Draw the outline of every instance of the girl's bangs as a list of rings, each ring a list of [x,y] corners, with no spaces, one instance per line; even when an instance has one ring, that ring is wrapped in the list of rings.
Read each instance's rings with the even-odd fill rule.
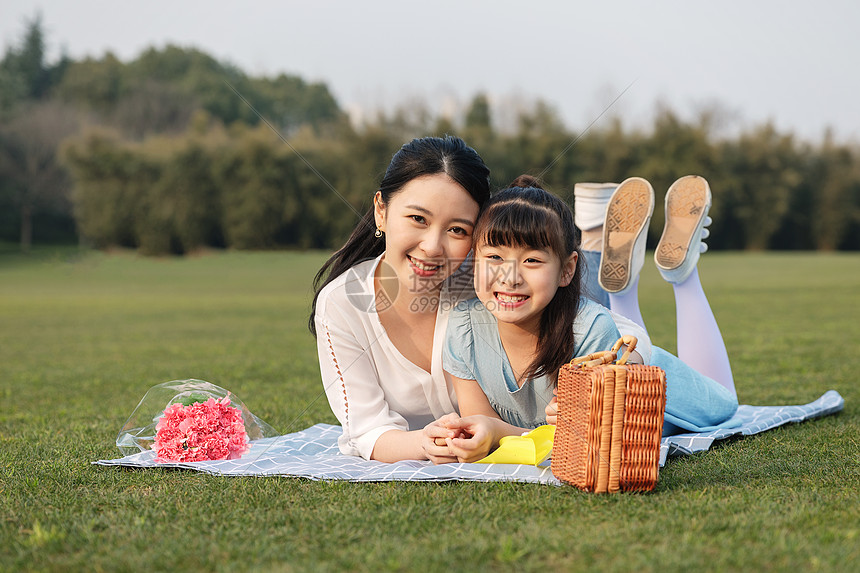
[[[491,205],[483,215],[476,231],[477,243],[484,243],[490,246],[522,247],[536,249],[547,249],[560,254],[563,250],[563,235],[559,227],[560,223],[558,214],[543,206],[537,206],[518,200]]]

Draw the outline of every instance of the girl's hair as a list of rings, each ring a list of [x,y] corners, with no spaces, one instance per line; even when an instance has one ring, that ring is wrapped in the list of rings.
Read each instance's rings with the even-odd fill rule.
[[[415,139],[404,145],[393,157],[384,175],[378,190],[385,205],[409,182],[420,177],[441,174],[447,175],[466,190],[481,208],[490,196],[489,170],[480,156],[460,138],[453,136],[429,137]],[[385,242],[383,237],[375,237],[374,208],[372,204],[354,230],[343,247],[333,254],[317,273],[313,282],[315,292],[308,324],[310,331],[316,336],[314,320],[319,293],[330,282],[360,262],[374,258],[384,252]]]
[[[553,298],[542,313],[535,357],[524,374],[527,379],[545,375],[555,376],[561,366],[572,358],[575,345],[572,325],[577,314],[581,290],[581,267],[582,259],[576,234],[572,210],[564,201],[543,189],[537,179],[527,175],[521,175],[507,188],[494,195],[479,218],[474,231],[474,243],[476,248],[480,245],[533,248],[551,250],[563,263],[575,252],[579,257],[573,278],[567,286],[559,287]]]

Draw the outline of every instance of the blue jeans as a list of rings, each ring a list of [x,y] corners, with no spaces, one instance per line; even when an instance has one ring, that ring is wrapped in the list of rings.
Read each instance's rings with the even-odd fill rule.
[[[582,279],[583,295],[591,299],[608,308],[610,305],[608,293],[601,288],[598,282],[598,275],[601,253],[597,251],[582,251],[583,258],[580,262],[582,266]]]

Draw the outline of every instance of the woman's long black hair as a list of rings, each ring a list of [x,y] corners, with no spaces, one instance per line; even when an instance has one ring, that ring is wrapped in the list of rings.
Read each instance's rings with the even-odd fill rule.
[[[481,208],[487,202],[490,193],[489,170],[478,153],[457,136],[417,138],[404,145],[393,157],[384,175],[378,190],[385,205],[389,204],[390,199],[408,183],[416,178],[444,173],[465,189]],[[315,292],[308,327],[316,337],[314,318],[319,293],[327,284],[360,262],[377,257],[385,250],[384,237],[375,237],[376,230],[373,205],[360,221],[343,247],[333,254],[316,274],[313,284]]]
[[[578,254],[578,261],[573,278],[567,286],[559,287],[555,295],[542,314],[535,357],[524,373],[525,379],[548,375],[554,379],[560,367],[572,358],[575,346],[573,326],[578,310],[581,291],[581,275],[582,259],[575,228],[572,210],[564,201],[543,189],[535,178],[522,174],[509,187],[492,196],[479,218],[474,233],[474,245],[486,244],[490,246],[523,247],[535,249],[547,249],[557,255],[563,263],[574,253]]]

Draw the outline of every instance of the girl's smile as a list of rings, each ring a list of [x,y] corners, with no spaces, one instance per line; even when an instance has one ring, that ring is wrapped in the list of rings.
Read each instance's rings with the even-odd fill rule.
[[[499,305],[507,309],[513,309],[518,307],[525,303],[530,297],[527,295],[523,295],[499,292],[494,292],[493,294]]]

